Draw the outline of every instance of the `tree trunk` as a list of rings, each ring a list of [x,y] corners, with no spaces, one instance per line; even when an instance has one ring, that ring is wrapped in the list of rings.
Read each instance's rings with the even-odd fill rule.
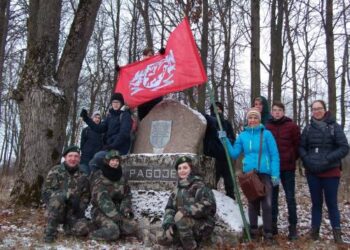
[[[203,24],[202,28],[201,45],[201,56],[203,64],[205,71],[207,70],[207,63],[209,35],[208,33],[209,29],[209,20],[208,13],[209,9],[208,4],[208,0],[203,0]],[[198,111],[203,112],[205,112],[205,106],[206,88],[206,84],[203,84],[198,87]]]
[[[326,40],[327,62],[327,69],[328,75],[327,73],[328,87],[328,95],[329,109],[333,116],[335,117],[337,116],[336,99],[336,87],[335,70],[334,47],[333,21],[333,0],[326,0],[326,22],[325,26]]]
[[[137,6],[140,13],[143,18],[145,26],[145,31],[147,46],[149,48],[153,48],[153,42],[152,33],[150,25],[149,14],[149,0],[138,0],[137,2]],[[145,5],[143,6],[142,7],[142,2]]]
[[[260,1],[258,0],[251,0],[251,63],[250,61],[251,69],[251,104],[255,97],[260,96],[260,40]]]
[[[273,88],[273,100],[281,101],[281,90],[282,74],[281,76],[283,61],[283,48],[282,41],[283,19],[283,0],[273,0],[271,8],[271,58],[271,64],[270,62],[271,68]],[[277,9],[276,6],[276,1],[277,3]],[[276,8],[277,10],[277,16],[276,13]]]
[[[28,50],[25,64],[18,87],[13,96],[19,104],[22,139],[21,137],[21,154],[18,162],[20,171],[11,194],[13,201],[17,204],[34,205],[39,203],[42,184],[47,173],[51,167],[59,162],[65,137],[69,111],[78,79],[82,63],[93,28],[101,0],[81,0],[74,18],[62,55],[57,72],[55,71],[57,64],[61,1],[41,1],[31,0],[29,6],[28,35]]]
[[[2,106],[3,100],[2,96],[4,84],[3,81],[3,73],[5,58],[5,50],[7,37],[8,29],[10,0],[0,0],[0,118],[1,118],[2,112]],[[1,119],[0,120],[0,125],[1,123]]]
[[[288,44],[290,49],[291,55],[291,69],[292,79],[293,105],[293,120],[297,122],[297,111],[298,113],[297,106],[297,102],[298,104],[297,97],[297,82],[296,61],[296,57],[294,47],[294,43],[292,37],[292,33],[289,20],[289,14],[290,16],[289,7],[289,1],[285,0],[284,4],[285,18],[285,27],[287,36]]]

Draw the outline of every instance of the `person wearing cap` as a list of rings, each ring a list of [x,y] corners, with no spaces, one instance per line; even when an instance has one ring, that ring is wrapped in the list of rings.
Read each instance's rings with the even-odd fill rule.
[[[80,166],[85,173],[89,175],[90,174],[90,170],[89,163],[90,161],[96,153],[102,149],[103,145],[103,135],[99,133],[96,132],[89,127],[86,127],[82,130],[81,135],[80,145],[81,151],[81,157]],[[99,111],[95,111],[92,115],[91,118],[94,123],[99,124],[100,124],[101,120],[101,115]]]
[[[101,165],[100,169],[93,173],[91,179],[91,188],[92,196],[91,200],[92,206],[92,218],[95,230],[90,233],[90,238],[97,240],[115,241],[122,235],[129,235],[135,233],[137,228],[137,224],[133,219],[134,216],[132,211],[131,200],[131,191],[126,179],[123,176],[121,162],[121,158],[119,152],[115,150],[109,150],[105,156],[103,165]]]
[[[261,123],[261,115],[258,109],[253,108],[248,111],[246,116],[248,124],[247,125],[237,138],[233,146],[225,135],[221,136],[222,142],[226,144],[230,156],[234,159],[236,159],[243,153],[244,157],[243,162],[243,174],[253,170],[258,170],[258,174],[265,185],[266,195],[264,198],[248,202],[248,214],[249,218],[251,235],[253,239],[257,239],[259,235],[258,226],[258,216],[260,213],[260,207],[262,207],[263,227],[263,235],[266,242],[271,244],[273,241],[272,228],[272,186],[276,186],[279,184],[280,172],[280,166],[278,149],[274,138],[271,132],[264,127]],[[260,160],[260,164],[259,166],[260,138],[262,132],[262,144]]]
[[[63,227],[66,234],[72,234],[76,236],[84,236],[88,234],[88,222],[85,218],[85,210],[89,204],[90,198],[89,183],[87,175],[79,169],[80,157],[80,150],[78,146],[73,145],[66,148],[63,153],[64,162],[53,167],[49,172],[44,182],[42,190],[42,200],[46,205],[48,216],[48,221],[44,234],[44,241],[50,243],[54,241],[56,237],[59,224],[63,224]]]
[[[212,104],[210,107],[210,115],[203,114],[207,121],[207,126],[205,135],[203,143],[204,154],[211,157],[215,158],[216,178],[216,185],[222,176],[223,177],[226,195],[234,199],[235,199],[233,184],[226,156],[225,150],[218,136],[219,127],[217,119],[214,111],[214,107]],[[233,143],[235,139],[234,131],[231,124],[228,120],[224,118],[224,105],[216,100],[215,104],[217,107],[217,112],[218,112],[223,129],[231,143]]]
[[[195,173],[191,158],[187,156],[180,156],[175,163],[175,168],[177,172],[178,178],[177,186],[170,196],[166,206],[162,224],[163,231],[163,235],[158,239],[158,243],[164,245],[169,245],[177,241],[175,239],[179,239],[184,249],[196,249],[202,240],[209,239],[213,231],[215,224],[216,203],[214,195],[211,189],[207,187],[200,176]]]
[[[98,168],[107,152],[108,151],[113,149],[119,151],[122,156],[128,153],[131,143],[130,134],[132,126],[132,121],[130,112],[125,110],[124,104],[124,99],[122,93],[114,93],[111,98],[111,103],[112,107],[109,112],[105,120],[104,120],[98,125],[89,118],[85,109],[82,110],[80,115],[90,128],[94,131],[98,133],[105,133],[106,143],[103,148],[103,150],[96,153],[92,159],[89,164],[92,171],[94,171]]]

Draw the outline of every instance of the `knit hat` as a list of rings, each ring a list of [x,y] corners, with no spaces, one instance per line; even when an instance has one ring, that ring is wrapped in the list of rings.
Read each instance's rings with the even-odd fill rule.
[[[222,103],[218,101],[216,101],[215,104],[219,110],[220,108],[223,113],[224,111],[224,107]],[[213,104],[211,104],[210,109],[211,114],[214,115],[215,114]]]
[[[192,158],[187,156],[183,156],[179,157],[176,161],[174,166],[176,170],[178,169],[178,165],[179,165],[186,162],[189,163],[189,164],[192,168]]]
[[[79,147],[75,145],[71,145],[64,149],[63,154],[63,156],[67,156],[66,155],[71,152],[76,152],[80,154],[80,149]]]
[[[246,118],[247,118],[247,120],[250,115],[254,115],[257,116],[260,121],[261,121],[261,116],[260,112],[256,109],[255,108],[251,108],[247,113]]]
[[[115,150],[110,150],[110,152],[109,150],[105,156],[105,160],[108,161],[112,160],[110,159],[116,158],[121,159],[121,157],[119,151]]]
[[[122,94],[120,93],[115,93],[113,94],[112,94],[111,98],[111,102],[113,102],[113,100],[117,100],[120,101],[122,106],[124,105],[124,99]]]
[[[98,115],[98,116],[102,116],[101,115],[99,111],[95,111],[95,113],[94,111],[91,117],[92,118],[93,118]]]

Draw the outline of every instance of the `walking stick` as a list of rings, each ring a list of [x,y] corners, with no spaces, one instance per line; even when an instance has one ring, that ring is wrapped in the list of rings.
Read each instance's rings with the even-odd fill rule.
[[[241,199],[236,179],[236,175],[234,170],[233,170],[231,158],[230,157],[225,143],[223,143],[224,148],[227,162],[228,162],[230,174],[233,182],[235,196],[238,204],[239,206],[240,212],[242,219],[244,227],[245,235],[249,242],[251,241],[251,237],[248,224],[245,216]],[[210,98],[210,101],[213,106],[216,117],[218,122],[219,128],[221,130],[223,130],[219,114],[218,115],[217,107],[215,103],[213,90],[212,89],[208,82],[207,86]]]

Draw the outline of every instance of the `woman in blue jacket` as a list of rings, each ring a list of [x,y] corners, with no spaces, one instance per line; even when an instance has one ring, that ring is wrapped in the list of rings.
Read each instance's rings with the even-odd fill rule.
[[[257,109],[251,108],[246,115],[248,124],[244,129],[244,131],[240,133],[233,146],[226,137],[224,141],[228,149],[229,154],[233,159],[237,159],[242,152],[244,154],[243,165],[243,172],[246,173],[254,169],[258,170],[259,153],[260,143],[260,133],[263,133],[262,139],[263,138],[259,171],[259,175],[266,188],[266,195],[264,198],[249,202],[248,205],[248,211],[251,235],[253,239],[258,237],[258,216],[260,213],[260,206],[262,207],[263,227],[264,233],[263,235],[266,242],[271,242],[273,238],[272,231],[272,186],[276,186],[279,185],[280,171],[279,173],[280,166],[278,149],[274,138],[271,132],[265,129],[264,125],[261,124],[261,117],[260,113]]]

